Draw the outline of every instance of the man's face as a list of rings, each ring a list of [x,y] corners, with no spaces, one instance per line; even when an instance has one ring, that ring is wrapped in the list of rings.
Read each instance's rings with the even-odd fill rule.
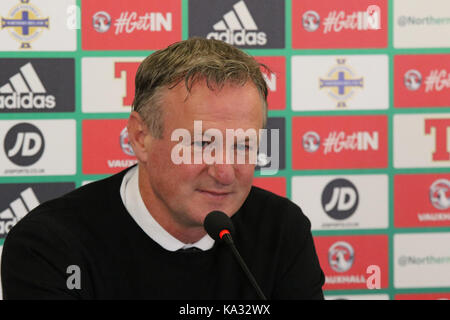
[[[262,100],[256,88],[253,83],[248,82],[243,86],[227,84],[221,89],[212,90],[207,87],[206,82],[199,80],[188,94],[183,81],[172,89],[166,91],[163,101],[163,113],[164,131],[161,139],[154,138],[149,134],[145,137],[146,153],[145,169],[147,182],[145,191],[141,190],[143,198],[147,197],[150,212],[157,210],[166,214],[183,227],[195,227],[202,226],[205,216],[213,210],[220,210],[231,216],[240,208],[249,193],[252,183],[255,165],[248,163],[248,157],[245,164],[230,163],[230,159],[226,157],[226,129],[253,129],[258,133],[263,123]],[[202,150],[208,144],[206,140],[200,141],[194,135],[194,121],[201,120],[203,133],[210,128],[218,129],[223,135],[223,159],[222,164],[194,164],[194,153]],[[172,132],[177,129],[186,129],[190,132],[192,153],[191,164],[175,164],[171,158],[172,150],[179,141],[171,141]],[[238,149],[242,150],[242,142],[237,139],[231,145],[230,154]]]

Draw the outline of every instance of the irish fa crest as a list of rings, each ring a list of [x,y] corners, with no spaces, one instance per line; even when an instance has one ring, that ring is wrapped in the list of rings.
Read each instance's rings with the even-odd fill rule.
[[[352,69],[346,65],[346,59],[337,59],[337,65],[331,68],[331,69],[327,74],[326,78],[319,78],[319,88],[323,89],[328,91],[328,95],[337,101],[337,107],[342,108],[346,107],[346,103],[351,97],[355,95],[358,88],[363,88],[364,82],[363,77],[357,77]]]
[[[6,17],[1,17],[1,28],[2,30],[6,29],[12,37],[21,43],[20,49],[31,49],[31,42],[40,37],[45,30],[49,28],[49,17],[44,17],[38,8],[31,4],[30,5],[31,0],[20,0],[18,4],[12,8]]]

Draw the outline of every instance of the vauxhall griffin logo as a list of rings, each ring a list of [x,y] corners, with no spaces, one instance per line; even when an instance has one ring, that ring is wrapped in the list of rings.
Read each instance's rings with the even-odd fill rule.
[[[0,109],[54,109],[56,104],[54,95],[48,94],[46,89],[41,81],[32,64],[28,62],[19,69],[21,71],[10,77],[8,82],[4,84],[0,84]]]
[[[420,72],[416,70],[412,69],[406,72],[404,76],[404,84],[407,89],[411,91],[415,91],[419,89],[421,87],[422,81],[422,76]]]
[[[305,151],[310,152],[308,153],[316,152],[320,147],[320,141],[321,141],[320,137],[316,132],[312,131],[308,131],[303,135],[302,140],[302,145]]]
[[[207,36],[208,39],[214,39],[221,40],[230,44],[242,46],[243,45],[257,45],[264,46],[267,42],[267,34],[264,32],[258,31],[258,27],[252,15],[243,0],[242,0],[233,5],[233,9],[223,15],[223,19],[222,19],[213,25],[214,32],[210,32]]]
[[[328,258],[329,264],[332,269],[337,272],[345,272],[349,270],[352,266],[354,262],[354,250],[352,246],[348,243],[344,241],[340,241],[333,244],[330,248],[328,252]]]
[[[100,33],[104,33],[106,32],[110,29],[111,23],[111,18],[110,16],[107,12],[103,11],[98,11],[100,12],[95,13],[92,20],[92,23],[95,30]]]
[[[41,157],[45,148],[44,138],[40,130],[35,126],[29,123],[19,123],[11,128],[7,133],[4,140],[4,152],[10,161],[19,166],[29,166],[37,162]]]
[[[353,183],[346,179],[334,179],[329,183],[327,185],[323,191],[321,199],[322,206],[327,215],[334,219],[339,220],[344,220],[353,215],[356,210],[358,206],[359,201],[359,197],[358,192],[356,188]]]
[[[431,203],[436,209],[443,210],[450,208],[450,181],[446,179],[439,179],[434,181],[429,190],[429,198]]]
[[[318,13],[312,10],[308,10],[310,11],[305,12],[302,17],[302,24],[304,29],[309,32],[313,32],[317,30],[320,26],[320,17]]]
[[[135,156],[134,152],[129,141],[127,127],[125,127],[120,133],[119,143],[122,150],[125,154],[131,156]]]

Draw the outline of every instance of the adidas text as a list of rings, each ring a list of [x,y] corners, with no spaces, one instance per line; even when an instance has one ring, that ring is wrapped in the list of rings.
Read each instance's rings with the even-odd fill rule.
[[[232,45],[257,45],[264,46],[267,42],[267,36],[265,32],[258,32],[242,30],[236,31],[227,30],[222,32],[210,32],[207,36],[208,39],[214,39],[223,41],[228,43]]]
[[[53,109],[56,104],[54,95],[36,94],[30,92],[19,94],[15,93],[9,94],[0,94],[0,109],[31,109],[35,108],[38,109],[42,109],[46,108],[49,109]]]

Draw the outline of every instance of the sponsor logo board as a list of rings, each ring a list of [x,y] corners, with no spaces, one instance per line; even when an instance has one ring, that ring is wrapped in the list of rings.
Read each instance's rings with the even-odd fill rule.
[[[83,112],[90,113],[122,112],[130,113],[135,91],[135,75],[140,64],[144,57],[106,57],[98,58],[82,58],[82,108]]]
[[[387,109],[389,105],[388,55],[364,55],[326,56],[292,56],[292,109],[296,111],[352,110]]]
[[[83,174],[107,174],[116,173],[137,163],[134,153],[128,141],[127,123],[127,119],[111,119],[107,120],[84,120],[82,124],[83,132]]]
[[[447,0],[434,0],[430,2],[419,0],[397,0],[393,2],[393,44],[395,48],[423,48],[446,47],[450,47],[450,38],[442,35],[450,35],[450,13]]]
[[[320,264],[325,274],[325,283],[323,287],[324,290],[346,289],[368,289],[368,282],[372,281],[371,275],[378,277],[380,288],[386,288],[388,285],[388,239],[387,235],[366,235],[364,236],[315,236],[314,240]],[[377,266],[378,273],[374,273],[370,272],[370,266]]]
[[[394,167],[399,168],[428,167],[446,167],[450,166],[450,114],[446,113],[438,114],[398,114],[393,116],[394,130],[393,134],[394,154]]]
[[[431,54],[429,55],[396,55],[394,58],[394,103],[395,107],[450,107],[450,55],[446,54]]]
[[[304,169],[337,169],[360,168],[387,168],[387,116],[312,116],[292,117],[292,139],[293,169],[297,170]]]
[[[387,47],[388,32],[388,2],[384,0],[373,1],[369,0],[349,1],[342,1],[331,6],[329,2],[325,2],[310,0],[294,0],[292,3],[292,45],[294,49],[359,48],[383,48]]]
[[[0,113],[48,112],[73,112],[75,109],[75,72],[74,59],[69,58],[51,59],[42,59],[38,58],[26,59],[7,59],[0,59],[0,100]]]
[[[76,22],[78,18],[77,13],[76,0],[2,0],[0,3],[0,41],[3,51],[76,51],[76,37],[77,37]]]
[[[84,50],[154,50],[166,47],[171,44],[181,40],[181,1],[177,0],[167,1],[130,0],[125,2],[121,1],[98,0],[94,1],[82,0],[82,46]]]
[[[60,183],[38,183],[16,184],[0,184],[0,194],[2,194],[0,205],[0,239],[5,238],[10,229],[22,218],[41,203],[58,197],[66,193],[71,191],[75,188],[75,184],[70,182],[64,182]]]
[[[368,229],[388,228],[388,179],[387,175],[343,175],[341,176],[294,176],[292,179],[292,194],[291,199],[300,206],[311,222],[312,230]]]
[[[450,233],[439,232],[441,233],[429,233],[397,234],[394,235],[394,288],[414,288],[437,287],[450,287],[450,279],[448,276],[450,273],[450,252],[448,244],[450,241]]]
[[[396,227],[441,227],[450,226],[450,174],[403,174],[394,176],[394,219]]]
[[[285,44],[285,2],[281,0],[203,0],[193,0],[189,2],[189,37],[196,36],[220,40],[241,48],[284,48]]]
[[[76,125],[75,120],[18,120],[20,121],[0,120],[0,127],[1,146],[0,153],[0,176],[7,176],[50,175],[71,175],[76,173]]]

